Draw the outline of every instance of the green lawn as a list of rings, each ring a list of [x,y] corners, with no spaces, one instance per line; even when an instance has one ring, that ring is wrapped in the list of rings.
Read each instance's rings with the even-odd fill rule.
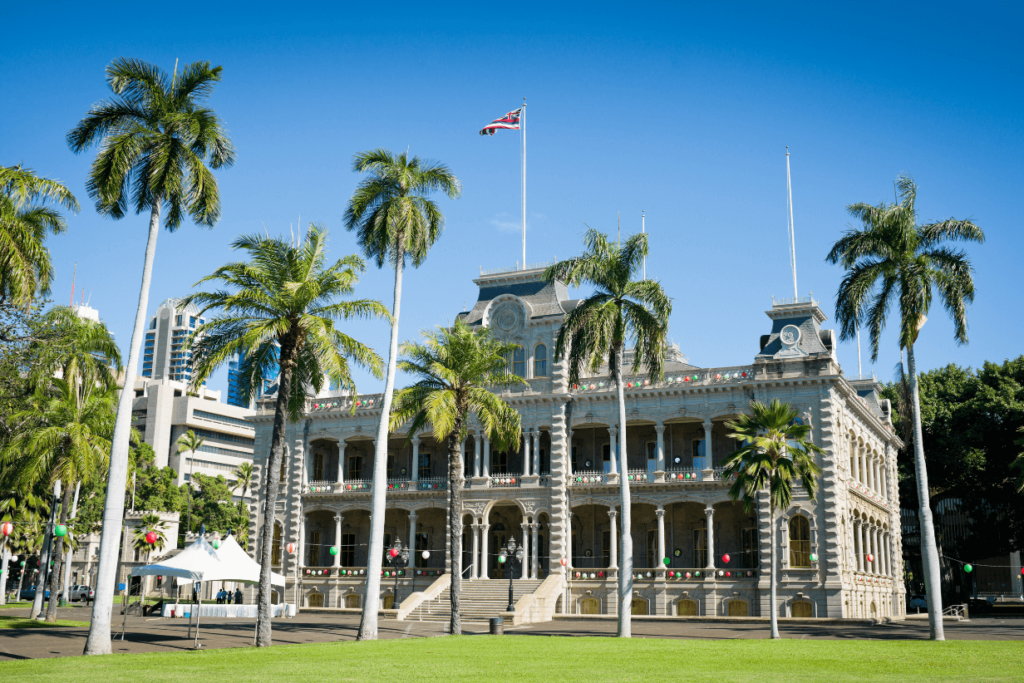
[[[26,601],[21,602],[7,603],[4,605],[0,606],[0,609],[6,609],[29,608],[33,603]]]
[[[62,620],[58,619],[55,623],[51,623],[41,622],[26,618],[0,615],[0,629],[13,629],[36,628],[59,627],[89,627],[89,622]]]
[[[1021,681],[1024,677],[1020,643],[987,641],[882,641],[734,640],[716,641],[510,636],[468,636],[458,637],[282,646],[264,649],[245,648],[207,651],[28,660],[0,663],[0,677],[21,683],[73,680],[77,683],[131,683],[221,680],[240,681],[442,681],[452,683],[458,681],[516,683],[535,680],[550,683],[621,681],[715,681],[741,681],[801,683],[858,681]]]

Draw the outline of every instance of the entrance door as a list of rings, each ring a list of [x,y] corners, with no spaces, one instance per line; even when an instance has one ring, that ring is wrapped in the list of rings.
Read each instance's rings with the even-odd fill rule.
[[[728,616],[743,617],[748,616],[748,607],[746,602],[741,600],[733,600],[728,603]]]
[[[493,579],[500,579],[507,578],[504,568],[504,564],[499,561],[499,554],[504,547],[507,541],[507,536],[506,532],[501,531],[499,532],[493,532],[489,548],[490,560],[490,577]]]
[[[631,605],[631,615],[648,615],[648,601],[637,598],[634,598]]]
[[[308,606],[312,608],[316,607],[319,608],[323,607],[324,596],[320,593],[311,593],[308,598]]]
[[[394,608],[395,595],[384,595],[382,602],[383,607],[382,608],[386,610]]]
[[[692,600],[679,600],[677,603],[677,616],[697,616],[697,603]]]
[[[580,601],[580,613],[585,615],[589,614],[593,614],[595,615],[600,613],[600,604],[598,600],[594,598],[585,598]]]
[[[791,616],[797,618],[811,618],[813,615],[812,604],[807,601],[798,601],[791,604]]]

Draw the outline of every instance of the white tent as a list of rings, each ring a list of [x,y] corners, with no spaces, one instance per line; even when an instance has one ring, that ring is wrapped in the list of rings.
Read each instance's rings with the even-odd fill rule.
[[[180,583],[184,581],[191,582],[195,580],[209,580],[210,575],[219,573],[221,562],[216,550],[201,536],[197,541],[186,547],[178,554],[166,560],[145,566],[132,568],[131,576],[146,576],[155,575],[176,577]]]
[[[244,550],[238,544],[233,535],[229,535],[220,543],[220,547],[214,550],[218,563],[215,569],[198,579],[204,581],[231,581],[253,583],[259,583],[261,565],[248,556]],[[271,573],[271,584],[284,587],[285,583],[285,578],[279,574]],[[182,578],[178,582],[181,586],[192,582],[193,578]]]

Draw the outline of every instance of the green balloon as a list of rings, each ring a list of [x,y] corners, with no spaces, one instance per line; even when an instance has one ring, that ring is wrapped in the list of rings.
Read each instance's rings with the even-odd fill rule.
[[[330,555],[334,556],[338,555],[339,550],[338,550],[337,546],[331,546],[329,550]]]
[[[663,558],[663,563],[666,567],[667,566],[670,564],[670,560],[668,557],[664,557],[666,558]]]
[[[810,553],[810,561],[815,562],[818,560],[818,556],[816,554],[812,553],[811,555]]]
[[[965,572],[969,573],[973,571],[973,568],[971,564],[965,564],[964,569]]]
[[[66,536],[67,532],[67,527],[64,525],[56,525],[54,532],[56,536],[61,537]]]

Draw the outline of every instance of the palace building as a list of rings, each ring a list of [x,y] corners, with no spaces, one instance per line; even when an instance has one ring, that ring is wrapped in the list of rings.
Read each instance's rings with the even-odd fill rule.
[[[633,614],[704,616],[768,616],[769,552],[773,542],[777,553],[779,617],[879,618],[905,615],[896,455],[900,444],[876,380],[846,377],[837,361],[835,332],[821,328],[825,316],[813,299],[774,300],[760,340],[751,339],[751,355],[732,367],[704,368],[691,364],[675,347],[670,350],[663,381],[653,382],[645,375],[625,376],[626,434],[618,433],[615,384],[605,371],[570,387],[566,364],[553,362],[554,342],[563,317],[577,305],[564,285],[545,283],[542,268],[480,273],[476,305],[458,317],[519,345],[509,369],[527,380],[528,386],[501,394],[521,415],[523,437],[518,451],[498,452],[477,427],[466,437],[463,506],[463,619],[485,618],[504,611],[508,575],[497,554],[511,538],[525,550],[521,578],[516,580],[516,622],[545,619],[555,614],[615,614],[618,565],[619,478],[629,477],[632,498]],[[309,401],[304,420],[289,425],[274,529],[262,529],[263,470],[270,452],[274,395],[261,400],[254,418],[258,501],[253,506],[250,539],[273,533],[273,570],[289,577],[287,587],[273,601],[297,602],[301,608],[353,609],[360,607],[367,556],[375,436],[382,395],[326,396]],[[394,433],[389,436],[385,549],[399,539],[410,552],[410,564],[396,576],[385,558],[382,603],[399,619],[447,618],[446,450],[430,433]],[[730,498],[721,463],[736,447],[725,424],[748,409],[751,399],[793,403],[824,453],[818,461],[824,472],[815,502],[797,485],[791,507],[778,511],[772,527],[766,499],[749,512]]]

